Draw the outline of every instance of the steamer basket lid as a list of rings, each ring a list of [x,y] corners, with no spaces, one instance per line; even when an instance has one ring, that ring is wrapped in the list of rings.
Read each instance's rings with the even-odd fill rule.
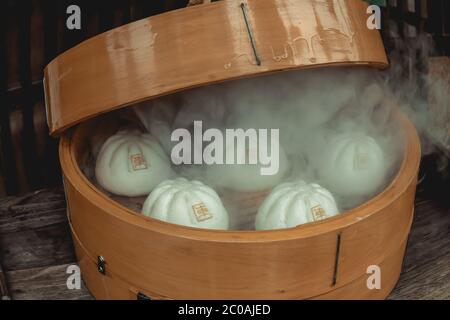
[[[368,28],[367,21],[370,15],[367,11],[367,4],[361,0],[244,0],[227,0],[173,11],[141,20],[112,30],[92,38],[60,55],[46,67],[44,82],[48,123],[51,135],[59,134],[71,126],[100,114],[145,100],[185,89],[233,79],[280,71],[315,67],[360,65],[381,68],[387,67],[388,62],[379,32]]]

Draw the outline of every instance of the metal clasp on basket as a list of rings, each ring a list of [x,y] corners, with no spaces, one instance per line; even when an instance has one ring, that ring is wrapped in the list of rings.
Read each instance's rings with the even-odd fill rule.
[[[150,297],[141,292],[138,292],[137,295],[137,300],[145,300],[149,301],[152,300]]]
[[[106,262],[103,256],[98,256],[97,261],[97,268],[99,272],[100,273],[104,275],[106,274]]]

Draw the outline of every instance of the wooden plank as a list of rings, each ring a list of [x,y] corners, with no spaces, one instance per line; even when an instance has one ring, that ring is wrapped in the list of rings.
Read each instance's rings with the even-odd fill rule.
[[[67,223],[64,223],[56,225],[24,231],[4,234],[0,235],[0,242],[2,245],[0,248],[0,255],[3,261],[3,265],[6,271],[10,271],[24,269],[28,268],[43,267],[72,262],[76,260],[74,254],[72,241]]]
[[[62,188],[58,188],[46,192],[29,194],[23,197],[12,197],[4,199],[0,202],[0,234],[4,234],[29,230],[67,222],[65,199]],[[27,203],[21,203],[20,200],[21,200]]]
[[[5,272],[2,283],[2,287],[7,289],[6,282],[10,290],[11,296],[15,299],[80,299],[91,298],[84,286],[81,290],[72,291],[67,289],[66,282],[68,276],[65,272],[67,265],[76,261],[66,215],[65,196],[62,188],[42,190],[19,197],[11,197],[0,200],[0,259],[3,263]]]
[[[36,268],[7,272],[7,276],[11,289],[12,298],[16,300],[68,300],[88,300],[93,299],[88,290],[82,282],[81,289],[70,290],[67,286],[67,278],[70,276],[66,272],[70,264],[62,264],[64,265],[59,265],[41,268]]]
[[[389,299],[450,299],[450,209],[441,207],[436,201],[417,199],[415,219],[410,237],[402,274],[400,280]]]
[[[75,261],[73,247],[66,215],[65,197],[62,188],[34,192],[22,197],[12,197],[4,199],[0,202],[0,257],[5,271],[9,271],[63,264]]]
[[[404,271],[408,272],[412,271],[419,266],[425,264],[433,264],[436,259],[447,254],[450,255],[450,210],[442,207],[436,202],[431,200],[417,200],[416,207],[415,219],[409,241],[409,245],[407,251],[407,257],[404,264]]]
[[[7,283],[5,274],[2,267],[1,260],[0,262],[0,300],[10,300],[9,288]]]
[[[424,264],[416,266],[415,268],[403,273],[399,282],[394,292],[390,295],[389,299],[394,300],[431,300],[438,300],[443,299],[450,300],[450,254],[436,255],[434,261]]]

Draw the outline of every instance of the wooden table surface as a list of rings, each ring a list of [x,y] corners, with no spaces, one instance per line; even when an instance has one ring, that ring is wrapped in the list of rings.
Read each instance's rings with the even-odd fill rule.
[[[81,290],[68,290],[66,283],[68,277],[67,268],[76,263],[65,213],[65,202],[62,188],[52,190],[42,190],[19,198],[11,197],[0,200],[0,261],[3,268],[0,267],[0,283],[5,278],[9,296],[13,299],[93,299],[88,290],[82,285]],[[415,219],[410,237],[401,279],[389,299],[450,299],[450,209],[442,206],[436,201],[427,199],[419,194],[416,201]],[[0,284],[0,288],[3,292],[5,286]]]

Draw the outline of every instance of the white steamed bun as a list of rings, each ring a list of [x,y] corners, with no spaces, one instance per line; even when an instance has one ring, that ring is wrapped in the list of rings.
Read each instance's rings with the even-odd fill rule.
[[[169,159],[162,149],[158,142],[148,133],[142,133],[137,130],[123,130],[107,139],[103,145],[97,157],[95,171],[96,179],[101,186],[108,191],[116,195],[132,197],[148,195],[156,185],[171,177],[172,173]]]
[[[309,184],[301,180],[300,181],[285,183],[277,186],[265,200],[259,209],[257,214],[255,226],[257,230],[265,230],[289,228],[315,221],[319,221],[337,215],[339,212],[334,197],[329,191],[316,184]]]
[[[227,230],[229,227],[229,217],[227,212],[223,205],[221,200],[215,191],[209,187],[198,181],[189,181],[183,177],[178,179],[165,181],[156,187],[154,191],[149,196],[145,202],[142,211],[144,215],[175,224],[198,228]]]

